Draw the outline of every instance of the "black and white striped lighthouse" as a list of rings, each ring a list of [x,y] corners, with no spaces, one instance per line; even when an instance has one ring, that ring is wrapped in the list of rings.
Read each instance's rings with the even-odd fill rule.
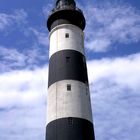
[[[85,19],[83,14],[81,10],[77,8],[74,0],[57,0],[55,7],[52,11],[48,19],[47,24],[48,29],[50,32],[50,40],[49,63],[49,75],[48,86],[47,109],[47,115],[46,136],[46,140],[95,140],[94,135],[94,130],[93,126],[91,105],[87,72],[86,61],[84,53],[84,35],[83,31],[85,27]]]

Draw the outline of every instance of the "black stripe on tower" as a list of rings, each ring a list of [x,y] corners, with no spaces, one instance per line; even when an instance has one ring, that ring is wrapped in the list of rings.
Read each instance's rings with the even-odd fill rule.
[[[82,82],[86,84],[88,84],[87,70],[85,56],[81,53],[77,51],[73,50],[61,50],[63,51],[59,51],[52,55],[49,61],[49,74],[48,87],[50,86],[54,83],[63,80],[76,80]]]
[[[93,125],[90,121],[84,119],[76,118],[68,117],[70,118],[64,118],[55,120],[49,123],[46,128],[46,140],[95,140],[94,134],[94,130]]]

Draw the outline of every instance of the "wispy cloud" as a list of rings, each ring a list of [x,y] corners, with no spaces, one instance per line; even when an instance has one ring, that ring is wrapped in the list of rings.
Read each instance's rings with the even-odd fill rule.
[[[45,100],[46,102],[45,98],[44,98],[47,86],[47,67],[43,67],[45,68],[39,69],[39,68],[35,70],[26,70],[14,71],[6,73],[0,75],[0,108],[5,108],[22,107],[28,107],[37,106],[40,104],[44,104]]]
[[[45,120],[46,114],[45,115],[46,105],[46,101],[47,77],[48,69],[49,68],[45,67],[41,69],[39,69],[39,68],[35,70],[27,70],[13,71],[5,73],[0,75],[0,139],[18,139],[22,140],[27,139],[32,139],[36,140],[45,138],[45,126],[46,118]]]
[[[0,72],[5,72],[9,71],[13,69],[24,69],[22,68],[29,69],[27,68],[32,69],[36,68],[36,66],[41,66],[45,64],[48,59],[47,55],[48,53],[48,47],[49,41],[48,37],[47,30],[43,31],[41,27],[34,27],[29,24],[29,21],[27,12],[23,9],[16,9],[18,10],[14,10],[14,12],[10,14],[4,13],[0,13],[0,32],[2,32],[2,39],[6,42],[9,37],[12,41],[12,37],[14,37],[12,43],[7,42],[8,45],[3,45],[1,42],[0,47],[0,60],[1,58],[0,64],[0,68],[1,66]],[[18,41],[15,37],[15,35],[18,35],[23,37],[22,39],[18,38]],[[16,32],[10,32],[12,34],[9,34],[10,28]],[[44,48],[41,46],[45,46]]]
[[[43,5],[42,11],[44,15],[45,18],[47,19],[50,13],[53,8],[54,5],[53,4],[51,0],[48,0],[46,5],[44,7]]]
[[[139,103],[140,95],[139,90],[140,92],[139,82],[140,84],[140,75],[138,74],[140,70],[139,64],[140,60],[140,53],[120,58],[96,60],[88,61],[88,70],[91,91],[91,95],[93,111],[94,115],[95,131],[96,137],[100,140],[107,139],[108,137],[113,139],[123,138],[129,140],[138,140],[140,127],[138,125],[140,120],[139,117],[140,113],[139,109],[140,105]],[[27,133],[30,128],[30,130],[34,131],[38,131],[37,135],[45,135],[41,133],[45,127],[45,112],[43,112],[45,109],[46,103],[48,71],[48,66],[45,66],[43,69],[37,68],[34,70],[27,70],[13,71],[6,73],[0,75],[0,108],[2,111],[0,113],[4,113],[1,115],[1,120],[5,120],[3,116],[12,116],[14,117],[9,117],[7,125],[11,128],[12,123],[17,124],[13,129],[8,129],[8,133],[12,133],[11,136],[14,137],[19,136],[19,140],[22,136],[21,133],[21,129],[16,129],[21,127],[24,131],[26,138],[26,132],[31,138],[32,133]],[[0,125],[4,127],[0,127],[1,133],[5,127],[5,121],[1,121]],[[3,133],[0,136],[0,138],[6,138],[10,135]],[[37,123],[33,123],[29,122],[32,118]],[[19,120],[23,120],[24,124],[22,124]],[[33,135],[37,140],[38,137],[39,136]],[[39,123],[40,121],[41,118],[41,123]]]
[[[112,46],[117,43],[127,44],[132,43],[134,43],[140,41],[140,11],[129,5],[121,3],[122,4],[116,3],[117,4],[109,3],[104,3],[104,2],[99,5],[94,5],[94,7],[90,4],[83,8],[85,12],[87,24],[86,33],[86,48],[93,51],[98,52],[104,52],[109,50],[111,46]]]
[[[36,106],[35,108],[15,108],[8,110],[0,110],[0,139],[3,140],[3,139],[10,140],[26,140],[24,139],[30,140],[32,139],[37,140],[41,139],[41,140],[45,139],[45,114],[44,110],[46,110],[46,106],[44,104],[44,106],[42,105],[41,107]]]
[[[27,22],[27,18],[28,14],[24,11],[26,10],[20,9],[15,10],[12,14],[3,13],[0,13],[0,31],[4,31],[4,30],[8,28],[6,27],[10,27],[14,25],[14,24],[18,25],[22,23],[22,24]]]
[[[33,28],[29,28],[29,29],[33,34],[34,32],[35,37],[36,36],[38,43],[45,46],[49,46],[49,40],[47,32],[43,32],[36,30],[38,29]]]
[[[1,71],[0,69],[1,73],[3,71],[8,71],[12,68],[17,67],[22,67],[26,65],[26,61],[27,57],[23,54],[19,52],[15,49],[8,49],[2,46],[0,46],[0,56],[1,62],[0,60]]]
[[[43,63],[43,65],[47,63],[48,58],[47,55],[48,51],[49,50],[45,49],[42,51],[35,43],[35,45],[30,48],[31,49],[24,50],[20,50],[20,51],[17,49],[7,48],[3,46],[0,46],[0,68],[1,66],[0,72],[6,72],[17,69],[34,69],[39,66],[41,67],[42,65]],[[41,63],[42,61],[42,64]]]
[[[5,47],[0,44],[0,64],[1,70],[5,73],[0,73],[0,139],[5,140],[12,139],[16,140],[35,139],[33,140],[44,139],[45,133],[45,121],[47,88],[48,70],[48,64],[40,69],[39,66],[42,61],[46,60],[47,54],[44,55],[44,49],[39,49],[38,45],[48,46],[48,40],[46,32],[40,29],[28,26],[26,30],[29,39],[34,34],[36,38],[31,48],[26,50],[21,50]],[[140,119],[139,120],[140,113],[139,108],[140,92],[140,77],[139,73],[140,69],[140,54],[138,53],[126,57],[112,58],[88,61],[88,70],[91,93],[92,105],[94,117],[96,139],[101,140],[109,139],[114,140],[118,139],[129,140],[139,140],[139,135],[140,129],[139,125]],[[86,37],[86,48],[96,52],[105,52],[116,43],[134,43],[140,40],[139,19],[139,11],[129,5],[108,3],[107,5],[103,3],[100,6],[95,4],[93,8],[90,4],[84,7],[84,8],[87,20]],[[23,10],[17,10],[11,14],[1,13],[0,16],[0,31],[3,31],[12,25],[23,25],[27,20],[27,13]],[[53,5],[48,5],[42,9],[46,18]],[[15,67],[25,67],[21,70],[14,70]],[[32,66],[36,68],[32,70]]]
[[[125,57],[120,58],[122,57],[112,59],[110,58],[108,59],[94,60],[88,62],[89,72],[89,77],[91,82],[94,81],[94,83],[95,83],[101,80],[99,79],[104,79],[103,81],[103,83],[105,79],[107,79],[111,81],[113,81],[113,83],[128,87],[131,89],[137,89],[138,92],[140,90],[139,83],[140,77],[139,73],[140,67],[139,68],[140,60],[140,53],[136,54],[135,54]]]
[[[93,61],[93,60],[88,62],[89,77],[91,92],[92,104],[94,117],[95,129],[96,138],[100,140],[109,139],[117,139],[138,140],[139,138],[139,133],[140,129],[139,125],[140,119],[139,117],[140,113],[139,109],[140,105],[139,101],[140,99],[140,87],[139,85],[140,81],[140,77],[139,73],[140,69],[139,64],[140,66],[140,53],[132,55],[126,57],[111,59],[105,59]]]
[[[39,69],[39,68],[35,70],[27,70],[13,71],[6,73],[0,75],[0,139],[18,139],[22,140],[27,139],[32,139],[36,140],[40,139],[44,139],[45,135],[45,126],[46,118],[45,120],[46,113],[45,115],[46,105],[46,101],[47,77],[48,69],[49,68],[45,67],[41,69]]]

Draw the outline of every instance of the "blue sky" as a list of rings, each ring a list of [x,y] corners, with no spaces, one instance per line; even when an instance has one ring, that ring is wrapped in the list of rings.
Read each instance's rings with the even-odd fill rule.
[[[140,79],[140,0],[77,0],[77,4],[84,12],[86,18],[87,24],[85,31],[85,46],[88,70],[92,103],[94,126],[95,124],[95,130],[96,140],[140,140]],[[0,3],[0,140],[43,140],[45,136],[46,110],[47,102],[46,103],[47,93],[48,63],[49,42],[48,33],[46,27],[46,23],[47,17],[54,4],[54,0],[23,0],[1,0]]]

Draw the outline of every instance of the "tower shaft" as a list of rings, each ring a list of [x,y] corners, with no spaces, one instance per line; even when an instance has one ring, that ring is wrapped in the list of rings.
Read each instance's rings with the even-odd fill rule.
[[[56,5],[48,19],[47,24],[50,34],[49,68],[48,92],[47,105],[47,115],[46,136],[46,140],[94,140],[94,131],[92,117],[91,105],[89,87],[88,81],[86,61],[84,53],[84,35],[83,31],[85,27],[85,19],[82,12],[76,6],[74,0],[57,0]]]

